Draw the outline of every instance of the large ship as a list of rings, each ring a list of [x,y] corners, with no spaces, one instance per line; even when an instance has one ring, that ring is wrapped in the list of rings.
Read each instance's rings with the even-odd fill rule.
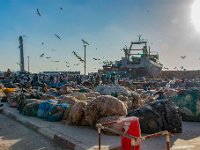
[[[114,72],[121,75],[126,74],[130,77],[155,77],[159,76],[161,72],[163,66],[160,62],[158,53],[153,52],[150,50],[150,46],[147,45],[147,40],[142,40],[140,35],[138,41],[134,42],[131,42],[130,46],[129,47],[125,46],[123,49],[124,53],[125,56],[121,58],[121,60],[113,62],[104,62],[103,68],[102,70],[98,70],[102,73],[110,73]]]

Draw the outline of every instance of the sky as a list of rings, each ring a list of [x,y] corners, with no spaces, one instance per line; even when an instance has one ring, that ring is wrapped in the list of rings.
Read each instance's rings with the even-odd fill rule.
[[[102,62],[108,60],[114,61],[119,60],[125,55],[121,49],[126,45],[130,45],[131,41],[139,40],[137,35],[141,34],[143,39],[148,40],[148,44],[151,46],[151,50],[159,53],[160,61],[163,65],[171,70],[175,67],[179,68],[183,65],[186,70],[200,70],[200,19],[200,11],[194,11],[194,4],[200,7],[200,0],[33,0],[0,0],[0,66],[0,70],[4,71],[9,68],[14,71],[19,71],[19,36],[23,35],[24,43],[25,70],[28,68],[27,56],[30,56],[29,63],[31,72],[49,71],[56,71],[60,70],[67,71],[84,71],[83,64],[73,55],[72,51],[75,51],[79,56],[83,58],[84,54],[82,39],[86,40],[90,45],[87,46],[87,72],[93,72],[102,67]],[[60,41],[54,34],[60,35]],[[92,58],[100,58],[100,61],[96,61]],[[179,56],[187,56],[184,60]],[[38,8],[41,16],[36,13]],[[44,53],[44,58],[39,56]],[[46,57],[52,57],[47,60]]]

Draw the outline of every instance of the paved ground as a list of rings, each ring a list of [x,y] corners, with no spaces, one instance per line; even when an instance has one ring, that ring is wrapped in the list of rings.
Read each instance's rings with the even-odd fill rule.
[[[183,122],[183,132],[181,133],[172,135],[171,140],[171,146],[172,144],[171,150],[200,150],[200,122]],[[143,142],[142,145],[142,150],[164,150],[165,146],[165,138],[157,137],[158,138],[149,139]]]
[[[30,129],[29,129],[18,122],[13,120],[6,116],[2,114],[0,114],[0,150],[43,150],[62,150],[59,148],[48,139]]]

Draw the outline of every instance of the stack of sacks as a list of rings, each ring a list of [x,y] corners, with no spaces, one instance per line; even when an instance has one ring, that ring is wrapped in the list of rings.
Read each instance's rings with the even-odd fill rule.
[[[95,126],[95,125],[100,118],[111,116],[125,116],[127,113],[127,109],[124,103],[118,99],[111,96],[105,95],[107,96],[99,96],[94,100],[88,103],[87,107],[86,105],[85,113],[86,121],[89,126]]]
[[[37,112],[39,107],[39,105],[42,101],[35,99],[28,99],[25,101],[25,105],[22,110],[22,114],[28,116],[37,116]]]
[[[78,125],[86,125],[85,118],[85,110],[87,103],[83,101],[81,101],[77,103],[72,106],[69,113],[68,112],[67,120],[69,124]]]
[[[43,118],[48,121],[57,121],[62,120],[65,110],[70,106],[66,103],[58,104],[58,101],[54,100],[46,100],[44,101],[39,104],[38,112],[37,110],[37,115],[39,118]]]
[[[19,111],[19,113],[22,113],[23,110],[26,105],[30,103],[34,102],[38,99],[26,99],[26,97],[22,97],[24,98],[20,97],[18,104],[18,107],[17,107]]]

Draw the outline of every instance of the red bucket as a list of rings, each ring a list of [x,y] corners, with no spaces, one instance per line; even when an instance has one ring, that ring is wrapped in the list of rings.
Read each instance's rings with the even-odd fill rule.
[[[120,121],[121,124],[122,122],[122,132],[126,132],[125,133],[136,137],[141,138],[141,133],[139,121],[137,117],[127,117]],[[140,150],[140,144],[142,143],[132,143],[135,141],[128,138],[121,136],[121,140],[122,150]]]

